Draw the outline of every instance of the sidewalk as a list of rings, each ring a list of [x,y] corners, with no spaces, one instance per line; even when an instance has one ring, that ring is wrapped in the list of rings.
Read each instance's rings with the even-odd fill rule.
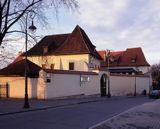
[[[98,95],[93,95],[95,96],[75,96],[64,98],[60,98],[47,100],[43,100],[31,99],[29,100],[30,106],[30,108],[26,109],[23,108],[24,102],[24,100],[22,99],[5,99],[1,98],[0,101],[0,116],[5,115],[13,114],[17,113],[21,113],[30,111],[41,110],[45,110],[51,108],[55,108],[67,106],[78,104],[89,103],[89,102],[104,101],[108,99],[107,97],[103,97],[103,98]],[[118,98],[112,97],[111,100],[113,99],[117,99]]]
[[[160,100],[155,100],[157,101],[146,103],[144,104],[133,108],[109,119],[91,127],[88,129],[160,129]]]

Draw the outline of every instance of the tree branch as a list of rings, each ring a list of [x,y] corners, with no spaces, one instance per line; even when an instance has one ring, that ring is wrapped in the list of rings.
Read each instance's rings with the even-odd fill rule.
[[[8,17],[9,12],[10,8],[10,0],[8,0],[7,6],[7,10],[5,20],[5,27],[3,28],[7,29]]]
[[[9,30],[11,26],[17,22],[25,13],[29,8],[38,3],[42,1],[43,0],[39,0],[29,5],[23,10],[21,14],[18,15],[20,16],[16,17],[18,18],[14,20],[4,31],[5,34],[8,30]]]
[[[25,34],[25,32],[23,31],[14,30],[12,31],[8,31],[7,34],[10,33],[20,33]],[[37,38],[33,36],[28,33],[27,35],[34,40],[35,43],[38,43],[36,39]]]
[[[2,11],[6,5],[8,0],[5,0],[3,5],[2,6]]]

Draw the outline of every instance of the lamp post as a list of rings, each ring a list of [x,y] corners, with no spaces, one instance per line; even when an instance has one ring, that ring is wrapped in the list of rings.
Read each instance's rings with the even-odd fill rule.
[[[110,50],[107,50],[107,54],[108,58],[107,57],[108,70],[108,90],[107,97],[110,98],[111,97],[110,90],[110,77],[109,64],[109,56]]]
[[[32,24],[29,28],[28,25],[28,14],[30,13],[29,11],[26,15],[25,22],[25,91],[24,102],[24,106],[22,107],[27,108],[31,107],[30,106],[29,104],[28,93],[28,75],[27,71],[28,73],[27,67],[28,69],[27,58],[27,51],[28,37],[28,29],[32,31],[33,33],[37,28],[34,26],[33,21],[34,16],[33,18],[32,16]]]

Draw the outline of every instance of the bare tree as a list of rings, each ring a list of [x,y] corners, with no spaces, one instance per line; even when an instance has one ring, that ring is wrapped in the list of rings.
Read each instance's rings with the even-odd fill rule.
[[[153,80],[153,86],[158,86],[158,90],[160,87],[160,62],[159,64],[155,64],[151,66],[151,72]]]
[[[16,53],[14,49],[14,42],[18,42],[17,39],[21,38],[22,40],[22,35],[23,37],[25,33],[26,23],[26,21],[31,22],[32,22],[33,18],[38,22],[38,24],[42,26],[46,26],[47,24],[47,18],[45,14],[45,12],[48,8],[52,8],[50,9],[53,10],[53,14],[58,14],[59,7],[60,8],[66,8],[73,11],[75,8],[76,10],[78,6],[78,2],[75,0],[0,0],[0,60],[1,68],[3,67],[15,57],[14,53]],[[30,45],[34,40],[34,43],[37,42],[37,37],[33,34],[29,34],[28,32],[28,37],[30,37],[28,40],[29,45],[28,46],[32,46],[35,44]],[[27,24],[31,24],[32,23],[27,23]],[[18,33],[18,38],[17,36]]]
[[[160,79],[160,62],[159,64],[155,64],[151,66],[151,71],[153,80],[154,79]]]
[[[78,4],[76,0],[1,0],[0,3],[0,47],[5,39],[6,40],[8,34],[15,32],[22,32],[23,34],[23,30],[15,30],[13,28],[16,24],[21,22],[21,29],[23,28],[23,20],[25,15],[29,13],[28,12],[32,11],[37,18],[40,23],[41,21],[41,24],[46,22],[45,20],[44,9],[49,8],[47,7],[52,7],[54,12],[57,12],[60,7],[66,7],[69,9],[74,9],[78,7]]]

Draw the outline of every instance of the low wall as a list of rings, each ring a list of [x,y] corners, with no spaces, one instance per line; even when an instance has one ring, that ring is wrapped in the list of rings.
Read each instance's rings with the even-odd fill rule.
[[[25,82],[24,77],[0,77],[0,84],[4,84],[8,83],[9,85],[9,97],[12,98],[24,98],[25,92]],[[37,79],[35,78],[31,78],[33,79],[28,78],[28,94],[29,98],[36,98],[37,96]]]
[[[135,86],[136,88],[136,93],[138,94],[140,94],[144,91],[142,90],[146,90],[148,94],[149,90],[150,80],[149,76],[142,76],[126,75],[113,75],[113,73],[110,77],[110,87],[111,93],[113,96],[126,95],[133,95],[135,91]]]
[[[43,98],[42,96],[46,99],[58,97],[62,97],[76,95],[87,95],[98,94],[100,93],[99,78],[98,74],[96,75],[92,75],[74,74],[50,74],[49,76],[50,82],[46,82],[45,88],[44,86],[43,89],[41,85],[41,87],[38,87],[39,91],[42,91],[40,92],[45,94],[44,95],[38,96],[38,98]],[[44,78],[42,76],[42,79],[38,79],[41,80]],[[46,81],[45,79],[44,81]],[[43,82],[42,80],[41,82]]]
[[[80,74],[66,74],[50,73],[49,72],[49,76],[47,75],[48,73],[47,73],[43,71],[43,73],[40,73],[40,77],[38,78],[31,78],[33,79],[28,78],[28,94],[29,98],[48,99],[58,97],[62,97],[76,95],[87,95],[100,94],[100,79],[102,75],[101,76],[102,73],[92,75]],[[133,95],[135,91],[135,82],[136,84],[136,92],[137,94],[141,94],[143,90],[147,91],[148,94],[149,90],[149,83],[151,82],[149,76],[143,76],[125,75],[116,75],[111,74],[110,77],[110,91],[112,96],[129,95]],[[14,98],[24,98],[25,90],[25,82],[24,77],[0,77],[0,84],[4,84],[8,83],[9,85],[9,97]],[[106,90],[108,89],[107,87]]]

